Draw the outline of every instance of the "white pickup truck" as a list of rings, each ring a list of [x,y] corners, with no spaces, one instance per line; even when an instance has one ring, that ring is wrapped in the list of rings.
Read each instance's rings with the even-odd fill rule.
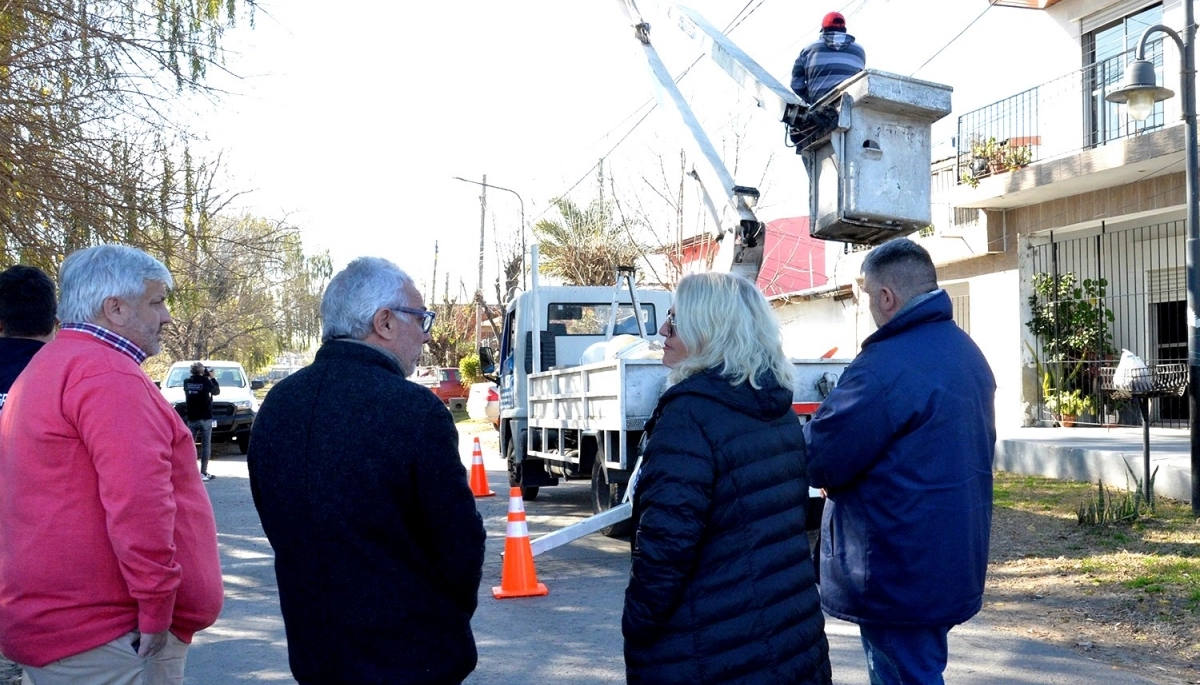
[[[258,381],[251,381],[240,364],[236,361],[216,360],[200,360],[210,370],[220,386],[220,394],[214,397],[212,409],[214,425],[212,433],[213,442],[236,442],[242,455],[248,451],[251,428],[254,422],[258,407],[258,402],[253,392]],[[191,374],[191,361],[179,361],[171,366],[161,386],[161,393],[186,422],[187,416],[183,383]]]

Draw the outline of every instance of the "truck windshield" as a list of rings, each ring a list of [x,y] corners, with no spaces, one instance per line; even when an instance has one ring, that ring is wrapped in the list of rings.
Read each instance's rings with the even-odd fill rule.
[[[558,330],[567,335],[582,335],[593,336],[605,334],[608,323],[611,303],[586,304],[572,303],[555,303],[548,306],[547,330]],[[617,316],[613,335],[626,334],[638,335],[638,326],[632,304],[619,304],[617,310]],[[647,335],[654,335],[659,327],[656,320],[654,304],[641,304],[641,313]]]

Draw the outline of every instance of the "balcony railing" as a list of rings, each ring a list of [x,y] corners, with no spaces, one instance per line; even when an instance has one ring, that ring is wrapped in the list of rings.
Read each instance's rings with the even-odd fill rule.
[[[1075,154],[1146,131],[1161,128],[1165,122],[1163,102],[1156,104],[1154,112],[1145,122],[1133,121],[1118,104],[1106,102],[1105,96],[1119,87],[1126,65],[1134,58],[1132,49],[960,116],[958,122],[956,179],[958,184],[974,184],[981,178],[1006,172],[1027,164]],[[1163,55],[1161,38],[1147,43],[1147,58],[1153,61],[1161,77]]]

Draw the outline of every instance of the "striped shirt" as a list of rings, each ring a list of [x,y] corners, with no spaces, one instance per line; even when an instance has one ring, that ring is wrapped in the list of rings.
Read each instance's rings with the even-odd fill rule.
[[[855,42],[853,36],[839,32],[824,32],[821,39],[804,48],[795,62],[792,73],[791,87],[807,104],[813,104],[844,81],[865,69],[865,50]]]
[[[61,323],[60,330],[75,330],[87,333],[104,342],[133,359],[138,365],[142,364],[149,355],[131,341],[124,337],[98,325],[82,322]]]

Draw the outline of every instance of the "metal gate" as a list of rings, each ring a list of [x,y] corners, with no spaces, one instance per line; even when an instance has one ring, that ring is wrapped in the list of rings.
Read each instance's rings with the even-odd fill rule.
[[[1109,232],[1103,223],[1099,229],[1060,240],[1050,233],[1049,242],[1031,245],[1030,273],[1026,275],[1034,290],[1024,311],[1024,324],[1034,339],[1034,353],[1039,373],[1037,417],[1042,421],[1061,420],[1061,406],[1085,407],[1075,421],[1093,425],[1141,425],[1136,406],[1129,400],[1115,398],[1100,387],[1100,367],[1117,365],[1122,349],[1128,349],[1152,364],[1187,361],[1185,221],[1177,220]],[[1188,427],[1188,399],[1184,397],[1154,399],[1150,412],[1154,426],[1180,428]]]

